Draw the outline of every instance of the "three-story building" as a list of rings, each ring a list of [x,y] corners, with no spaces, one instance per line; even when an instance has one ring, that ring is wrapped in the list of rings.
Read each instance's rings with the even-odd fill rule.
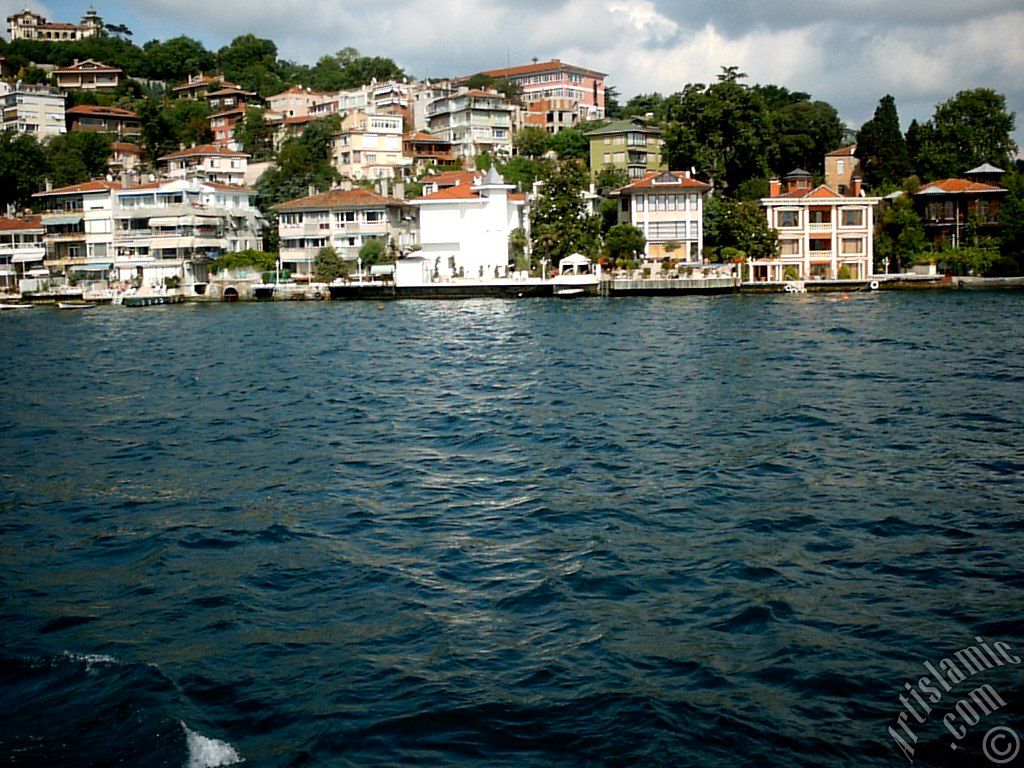
[[[650,173],[615,192],[620,201],[618,222],[630,224],[640,229],[646,238],[645,258],[650,260],[675,259],[688,263],[701,263],[703,250],[703,203],[713,187],[690,177],[690,173],[665,171]]]

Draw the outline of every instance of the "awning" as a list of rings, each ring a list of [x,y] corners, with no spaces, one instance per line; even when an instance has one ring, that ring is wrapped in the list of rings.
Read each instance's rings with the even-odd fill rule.
[[[173,249],[187,247],[191,247],[193,238],[189,237],[168,237],[164,238],[153,238],[148,245],[152,249]]]
[[[36,268],[24,273],[28,276],[33,277],[49,277],[50,275],[49,270],[42,268]]]
[[[109,262],[104,262],[100,263],[91,263],[71,265],[67,267],[67,271],[88,271],[92,272],[97,271],[105,271],[110,269],[113,265]]]
[[[380,276],[393,275],[395,270],[393,263],[385,265],[371,265],[370,270],[371,276]]]
[[[43,224],[47,226],[56,225],[67,225],[76,224],[82,221],[82,215],[48,215],[44,214],[43,219]]]
[[[184,217],[153,217],[149,219],[149,227],[174,227],[179,225]]]
[[[37,254],[17,254],[12,257],[12,263],[30,263],[38,261],[43,261],[45,257],[45,251],[41,251]]]

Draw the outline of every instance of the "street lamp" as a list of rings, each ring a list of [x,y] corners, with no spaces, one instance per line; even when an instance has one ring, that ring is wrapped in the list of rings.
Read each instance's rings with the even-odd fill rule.
[[[360,284],[363,282],[362,275],[362,261],[361,257],[357,257],[357,269],[358,281]]]

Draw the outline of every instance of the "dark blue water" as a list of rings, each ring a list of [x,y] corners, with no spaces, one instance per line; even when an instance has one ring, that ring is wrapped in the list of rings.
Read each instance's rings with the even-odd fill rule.
[[[1024,652],[1024,295],[1006,292],[819,297],[197,306],[62,313],[43,308],[0,315],[0,765],[207,766],[243,758],[246,765],[884,766],[907,763],[887,731],[900,711],[903,685],[978,637]],[[988,727],[1005,724],[1024,734],[1024,666],[1005,664],[962,683],[916,729],[915,765],[985,765],[978,743]],[[959,698],[984,681],[1007,700],[953,750],[941,719]]]

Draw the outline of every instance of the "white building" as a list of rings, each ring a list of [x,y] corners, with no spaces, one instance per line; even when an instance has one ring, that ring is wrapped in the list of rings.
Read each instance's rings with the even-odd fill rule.
[[[509,237],[512,231],[520,227],[525,218],[526,195],[513,193],[514,187],[506,183],[493,166],[485,177],[472,184],[460,184],[442,189],[412,201],[420,209],[420,240],[422,247],[401,269],[410,266],[420,273],[416,276],[420,282],[458,278],[494,278],[507,276],[509,269]],[[410,276],[407,272],[403,277],[407,282]]]
[[[206,144],[182,149],[158,159],[158,166],[168,178],[197,178],[204,181],[209,181],[238,186],[244,186],[248,163],[249,154],[210,144]]]
[[[778,233],[778,249],[775,258],[750,260],[750,281],[782,281],[788,279],[868,279],[873,273],[873,243],[874,211],[880,198],[863,196],[859,176],[853,176],[850,196],[843,195],[825,185],[812,186],[812,177],[808,172],[798,169],[781,179],[770,180],[770,196],[761,200],[769,227]]]
[[[356,110],[343,117],[340,133],[333,137],[331,147],[331,163],[341,175],[351,179],[389,179],[404,175],[404,170],[412,165],[412,160],[403,154],[402,118],[398,116],[365,112]]]
[[[301,279],[312,275],[314,262],[320,249],[331,246],[344,259],[355,261],[363,244],[378,238],[404,253],[417,243],[416,209],[400,199],[385,196],[363,188],[332,190],[276,205],[279,216],[280,255],[282,267]]]
[[[18,84],[13,87],[0,81],[0,107],[2,107],[2,129],[15,132],[33,135],[40,141],[66,133],[65,93],[41,86]]]
[[[347,114],[354,111],[393,114],[401,116],[408,113],[410,84],[394,81],[374,82],[353,89],[343,90],[330,94],[321,94],[319,100],[309,105],[309,114],[321,117],[331,114]]]
[[[91,6],[79,24],[56,22],[48,22],[45,17],[28,9],[7,17],[9,39],[13,41],[19,39],[49,41],[74,41],[102,35],[104,31],[104,22]]]
[[[29,215],[21,216],[0,217],[0,292],[15,293],[20,291],[22,281],[31,279],[31,272],[41,273],[45,256],[45,249],[43,241],[44,229],[40,216]],[[29,286],[30,291],[35,286]]]
[[[616,192],[620,200],[618,221],[638,227],[646,237],[645,258],[659,261],[665,258],[677,259],[685,262],[700,263],[703,250],[703,204],[711,189],[710,185],[691,178],[689,172],[665,171],[649,173]]]
[[[206,282],[206,264],[226,252],[262,248],[259,213],[252,203],[254,190],[219,183],[180,179],[134,184],[97,181],[36,193],[48,209],[42,216],[47,268],[51,274],[103,282],[132,281],[147,287],[166,285],[168,280],[186,287]]]
[[[436,99],[427,106],[428,132],[451,143],[454,155],[467,161],[481,154],[508,156],[512,153],[513,118],[516,108],[498,91],[461,89],[457,92]]]

